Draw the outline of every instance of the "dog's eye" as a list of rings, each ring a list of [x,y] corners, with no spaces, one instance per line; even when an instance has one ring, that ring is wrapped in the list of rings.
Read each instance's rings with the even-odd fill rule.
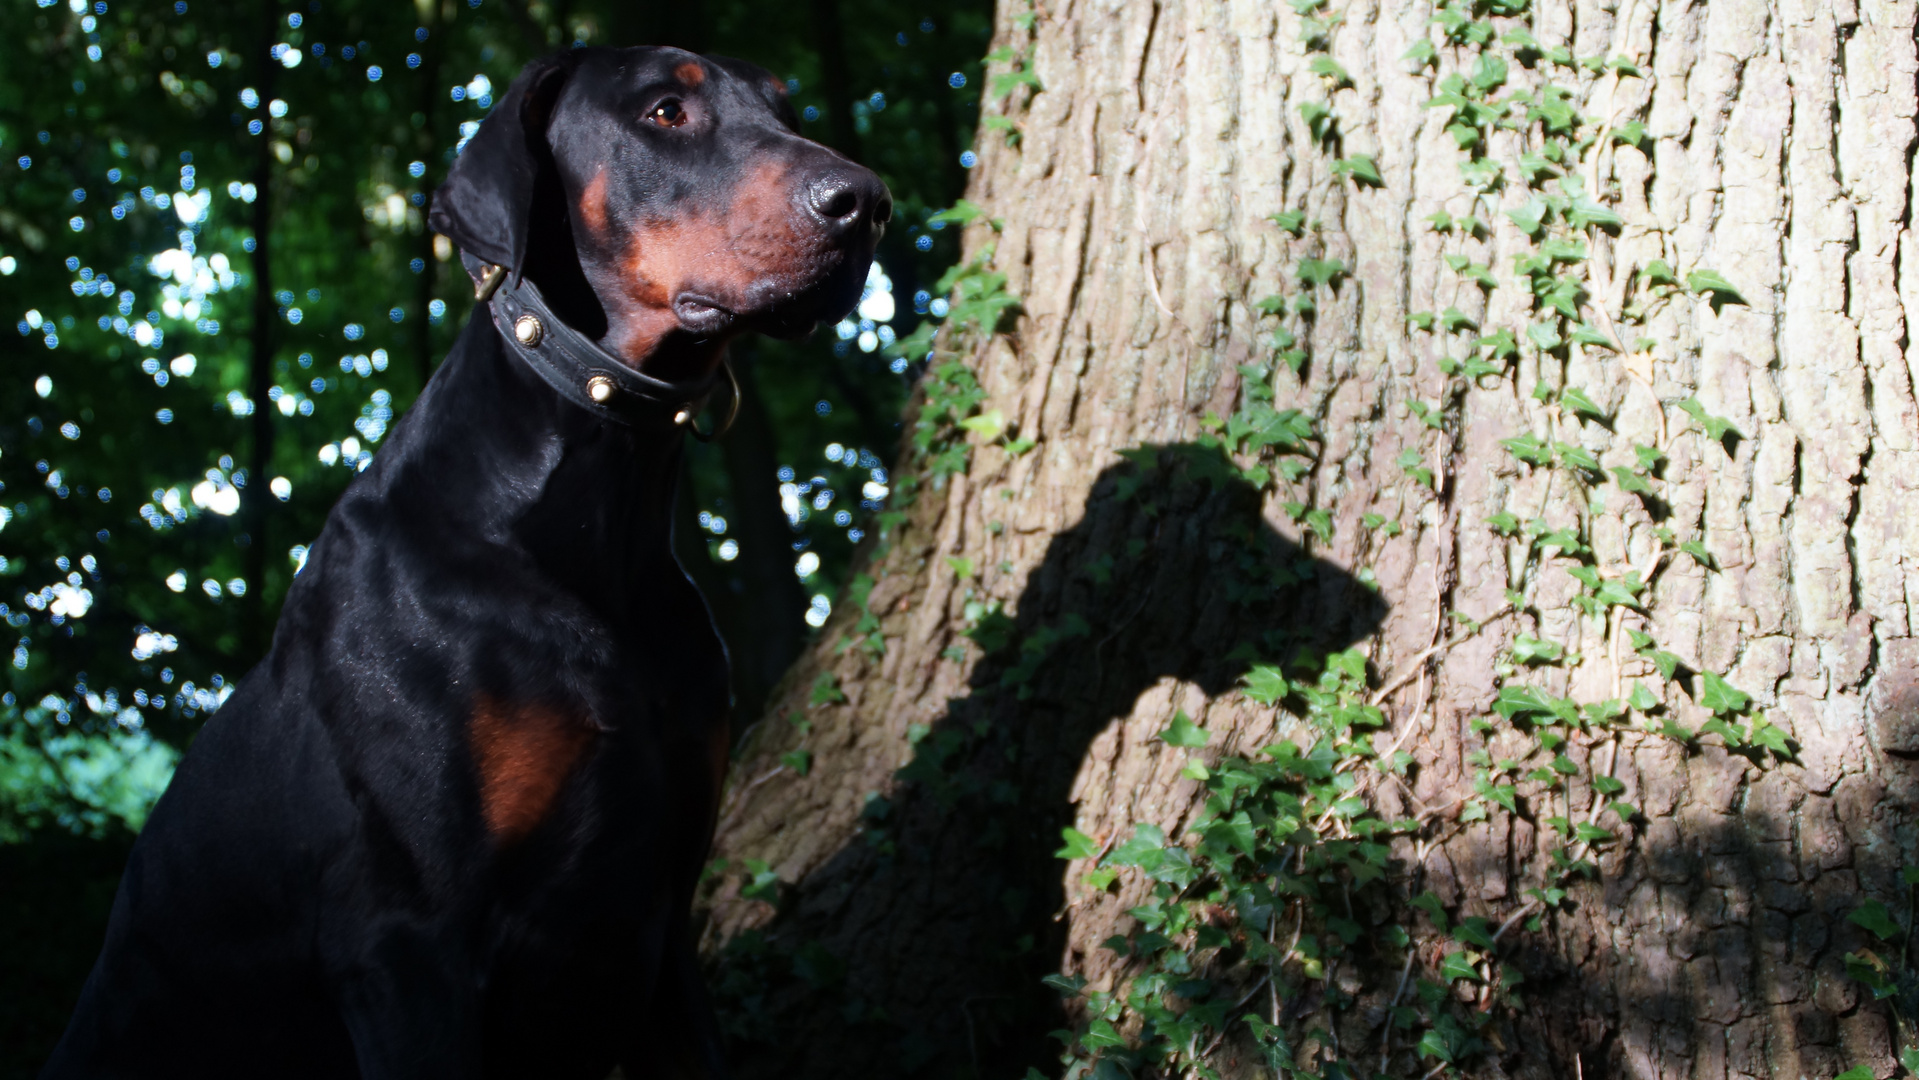
[[[675,128],[684,125],[688,118],[679,101],[669,99],[657,105],[648,117],[650,121],[661,127]]]

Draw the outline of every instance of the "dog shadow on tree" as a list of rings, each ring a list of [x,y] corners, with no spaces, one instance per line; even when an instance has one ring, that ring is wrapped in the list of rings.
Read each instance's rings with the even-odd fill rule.
[[[777,918],[731,943],[715,975],[716,995],[733,1040],[729,1055],[738,1076],[1017,1076],[1058,1056],[1049,1032],[1069,1025],[1056,995],[1039,981],[1057,969],[1065,938],[1061,829],[1074,823],[1071,787],[1094,738],[1133,711],[1141,693],[1169,678],[1195,686],[1210,697],[1230,693],[1253,662],[1344,648],[1370,635],[1385,613],[1379,597],[1342,569],[1310,556],[1261,517],[1261,495],[1218,450],[1190,443],[1142,448],[1097,477],[1079,523],[1056,536],[1009,616],[980,610],[971,635],[987,653],[974,669],[969,690],[920,738],[891,798],[868,801],[863,835],[780,898]]]

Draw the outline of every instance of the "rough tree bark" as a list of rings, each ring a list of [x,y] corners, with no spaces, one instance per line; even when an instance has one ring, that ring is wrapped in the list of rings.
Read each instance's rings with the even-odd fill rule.
[[[1007,330],[966,355],[989,399],[1036,449],[975,445],[967,471],[925,487],[867,564],[878,631],[863,637],[861,604],[845,602],[741,749],[721,823],[707,929],[743,1075],[1010,1075],[1058,1057],[1044,1033],[1071,1020],[1037,978],[1055,970],[1110,981],[1137,887],[1096,892],[1052,853],[1066,824],[1106,844],[1145,820],[1178,837],[1200,794],[1179,751],[1153,740],[1177,708],[1242,753],[1271,740],[1277,715],[1234,692],[1233,645],[1273,634],[1366,649],[1390,727],[1418,759],[1405,788],[1376,791],[1389,816],[1424,814],[1423,844],[1401,843],[1396,872],[1460,912],[1504,921],[1538,879],[1548,830],[1520,816],[1458,822],[1475,736],[1518,633],[1564,643],[1572,658],[1534,681],[1583,700],[1617,696],[1651,667],[1620,644],[1620,623],[1645,630],[1693,671],[1724,673],[1797,742],[1797,761],[1757,765],[1718,746],[1628,731],[1604,751],[1643,817],[1539,932],[1513,931],[1530,1003],[1481,1069],[1557,1077],[1829,1076],[1856,1063],[1892,1071],[1890,1019],[1845,976],[1842,955],[1871,941],[1844,918],[1862,896],[1899,897],[1898,867],[1914,860],[1919,664],[1906,559],[1919,557],[1919,417],[1907,313],[1919,305],[1910,175],[1915,106],[1914,6],[1894,0],[1541,0],[1511,25],[1582,56],[1630,56],[1644,77],[1579,76],[1583,112],[1645,131],[1590,156],[1594,188],[1625,222],[1593,243],[1587,303],[1620,318],[1636,267],[1715,268],[1748,304],[1680,296],[1646,317],[1650,351],[1573,347],[1552,382],[1580,385],[1611,419],[1587,424],[1531,398],[1543,364],[1529,353],[1509,377],[1462,384],[1437,439],[1409,406],[1446,397],[1436,337],[1407,327],[1409,314],[1457,306],[1479,323],[1524,320],[1520,289],[1465,289],[1443,256],[1463,252],[1502,278],[1528,239],[1502,214],[1475,238],[1436,234],[1422,218],[1468,211],[1432,68],[1402,58],[1429,30],[1429,3],[1342,1],[1327,46],[1351,82],[1334,88],[1308,69],[1299,16],[1285,3],[1044,0],[1029,28],[1004,4],[996,42],[1027,58],[1044,88],[1008,99],[1018,143],[984,132],[970,196],[1004,227],[970,226],[968,256],[985,248],[1024,304]],[[1341,259],[1350,276],[1319,298],[1301,378],[1278,366],[1277,404],[1305,410],[1323,442],[1297,482],[1162,484],[1119,452],[1146,446],[1169,462],[1244,394],[1239,366],[1271,355],[1259,299],[1297,293],[1301,257]],[[1503,511],[1585,528],[1599,569],[1649,568],[1659,525],[1704,541],[1718,568],[1677,556],[1651,566],[1643,611],[1585,618],[1564,575],[1541,574],[1525,608],[1464,634],[1447,615],[1492,616],[1526,572],[1514,542],[1480,523]],[[1578,443],[1609,467],[1633,465],[1633,443],[1666,449],[1655,501],[1564,481],[1515,460],[1496,441],[1528,431]],[[1296,108],[1309,100],[1336,107],[1341,154],[1372,154],[1381,185],[1343,183]],[[961,634],[995,600],[1015,619],[1014,642],[1050,627],[1049,651],[988,650]],[[1733,438],[1707,439],[1676,406],[1690,397],[1733,424]],[[1229,573],[1221,560],[1249,537],[1268,565]],[[1327,538],[1294,523],[1287,502],[1328,511]],[[1291,208],[1321,223],[1297,239],[1266,217]],[[1410,447],[1436,475],[1429,490],[1394,462]],[[1491,156],[1516,160],[1525,132],[1498,132]],[[1305,582],[1248,600],[1247,577]],[[742,896],[757,858],[781,879]],[[1679,693],[1672,711],[1695,730],[1705,714]],[[1037,664],[1019,695],[1001,687],[1020,663]],[[961,759],[897,777],[917,755]],[[1369,513],[1400,523],[1397,535],[1363,524]],[[957,794],[941,774],[981,780]]]

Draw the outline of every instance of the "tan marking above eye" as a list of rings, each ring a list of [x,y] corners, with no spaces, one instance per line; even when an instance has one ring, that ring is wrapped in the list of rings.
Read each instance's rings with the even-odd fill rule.
[[[482,814],[488,831],[499,844],[510,844],[524,837],[543,820],[562,791],[567,777],[593,738],[594,730],[578,712],[539,704],[516,705],[483,695],[476,703],[468,734],[470,747],[478,775]]]
[[[690,88],[697,88],[701,86],[706,76],[706,72],[701,64],[696,61],[688,61],[676,67],[673,72],[674,77],[679,81]]]

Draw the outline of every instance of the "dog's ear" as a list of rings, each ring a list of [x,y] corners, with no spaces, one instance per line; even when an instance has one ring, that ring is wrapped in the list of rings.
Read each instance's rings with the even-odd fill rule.
[[[573,65],[567,52],[530,62],[508,88],[449,168],[446,180],[436,191],[428,221],[431,227],[480,260],[519,272],[526,252],[532,202],[540,172],[553,168],[545,134],[552,107]]]

